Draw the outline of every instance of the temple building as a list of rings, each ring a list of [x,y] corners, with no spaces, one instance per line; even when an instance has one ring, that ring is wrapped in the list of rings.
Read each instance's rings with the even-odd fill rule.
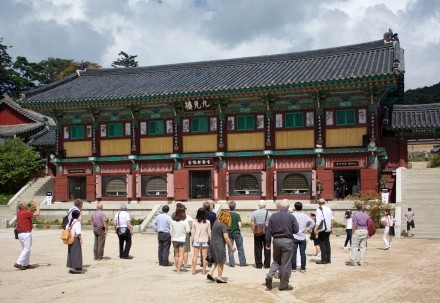
[[[56,153],[52,156],[56,171],[54,201],[68,201],[75,199],[137,202],[149,200],[168,201],[173,200],[186,201],[198,199],[229,200],[289,199],[302,200],[315,200],[318,194],[326,199],[335,200],[335,182],[343,175],[347,185],[346,195],[369,190],[380,192],[382,174],[386,176],[392,193],[393,169],[407,166],[407,144],[391,126],[393,104],[403,103],[404,87],[404,54],[396,34],[387,33],[380,40],[353,45],[317,50],[244,58],[132,68],[84,69],[63,80],[27,93],[19,100],[22,106],[52,117],[56,122]],[[316,192],[318,179],[323,192]]]

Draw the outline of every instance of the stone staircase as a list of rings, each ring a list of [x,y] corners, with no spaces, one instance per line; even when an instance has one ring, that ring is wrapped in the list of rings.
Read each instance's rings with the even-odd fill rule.
[[[404,216],[409,206],[415,214],[415,238],[440,239],[440,220],[439,216],[440,212],[440,168],[427,168],[427,162],[412,162],[412,169],[403,169],[401,173],[402,174],[401,183],[401,225],[402,235],[406,236],[406,221]]]
[[[34,200],[39,203],[45,202],[46,198],[46,192],[53,191],[53,186],[54,178],[49,176],[39,178],[32,182],[27,185],[26,189],[22,191],[11,200],[14,200],[7,205],[0,207],[0,217],[1,227],[7,227],[8,223],[6,223],[15,216],[17,204],[20,201],[30,202]]]

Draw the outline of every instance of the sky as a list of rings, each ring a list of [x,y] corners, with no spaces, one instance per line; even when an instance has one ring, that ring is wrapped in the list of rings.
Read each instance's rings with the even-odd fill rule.
[[[398,35],[401,47],[405,50],[405,90],[434,85],[440,82],[440,1],[436,0],[292,0],[0,0],[0,37],[5,45],[13,47],[7,51],[15,60],[16,56],[24,56],[31,62],[38,62],[51,57],[94,62],[108,69],[121,51],[136,56],[140,66],[147,66],[267,55],[327,48],[380,40],[390,27]]]

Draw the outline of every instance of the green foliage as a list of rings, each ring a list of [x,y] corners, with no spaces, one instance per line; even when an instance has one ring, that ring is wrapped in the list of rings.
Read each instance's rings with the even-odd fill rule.
[[[0,205],[7,205],[7,204],[11,198],[12,198],[14,194],[10,194],[0,193]]]
[[[342,223],[340,223],[336,221],[334,221],[333,224],[333,228],[346,228],[346,225]]]
[[[113,67],[117,68],[118,67],[136,67],[138,66],[138,62],[135,60],[137,56],[138,55],[129,55],[126,53],[122,51],[117,55],[120,56],[117,60],[113,61],[112,66]]]
[[[15,98],[17,98],[21,92],[54,82],[61,80],[75,73],[76,70],[80,69],[81,64],[77,61],[71,59],[49,58],[36,63],[28,62],[27,58],[19,55],[14,63],[7,50],[12,47],[2,44],[4,38],[0,38],[0,98],[2,98],[4,93],[6,93]],[[86,61],[85,65],[95,68],[101,68],[98,64]],[[129,58],[133,57],[132,62],[136,56],[130,56]]]
[[[40,158],[36,151],[28,146],[20,139],[14,139],[12,140],[7,140],[4,144],[0,145],[0,187],[3,193],[14,193],[16,192],[29,181],[33,178],[35,178],[44,167],[44,160]]]
[[[386,204],[381,201],[381,195],[373,191],[366,191],[364,192],[360,192],[355,195],[350,195],[345,198],[352,201],[353,201],[353,209],[355,209],[354,203],[358,201],[362,202],[364,211],[366,212],[375,223],[378,229],[381,225],[380,219],[385,215],[385,210],[389,209],[391,208],[389,204]]]
[[[404,96],[405,100],[405,104],[419,104],[436,103],[440,102],[440,83],[439,83],[430,87],[416,88],[418,89],[410,90],[406,91]]]
[[[429,167],[433,168],[436,167],[440,167],[440,154],[437,154],[432,156],[429,163]]]
[[[134,225],[138,225],[143,224],[141,223],[145,220],[141,218],[135,219],[137,218],[133,218],[132,220],[131,218],[131,223],[134,227]]]

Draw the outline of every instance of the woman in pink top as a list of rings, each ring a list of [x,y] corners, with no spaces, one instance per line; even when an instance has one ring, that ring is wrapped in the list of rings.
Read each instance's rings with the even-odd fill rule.
[[[194,275],[196,272],[196,265],[200,250],[202,251],[202,255],[203,265],[202,274],[205,275],[206,273],[207,262],[206,258],[208,250],[209,244],[208,244],[211,237],[211,231],[210,222],[206,220],[206,213],[204,208],[199,208],[197,212],[196,219],[193,221],[191,231],[191,242],[193,246],[194,250],[192,262],[192,274]]]

